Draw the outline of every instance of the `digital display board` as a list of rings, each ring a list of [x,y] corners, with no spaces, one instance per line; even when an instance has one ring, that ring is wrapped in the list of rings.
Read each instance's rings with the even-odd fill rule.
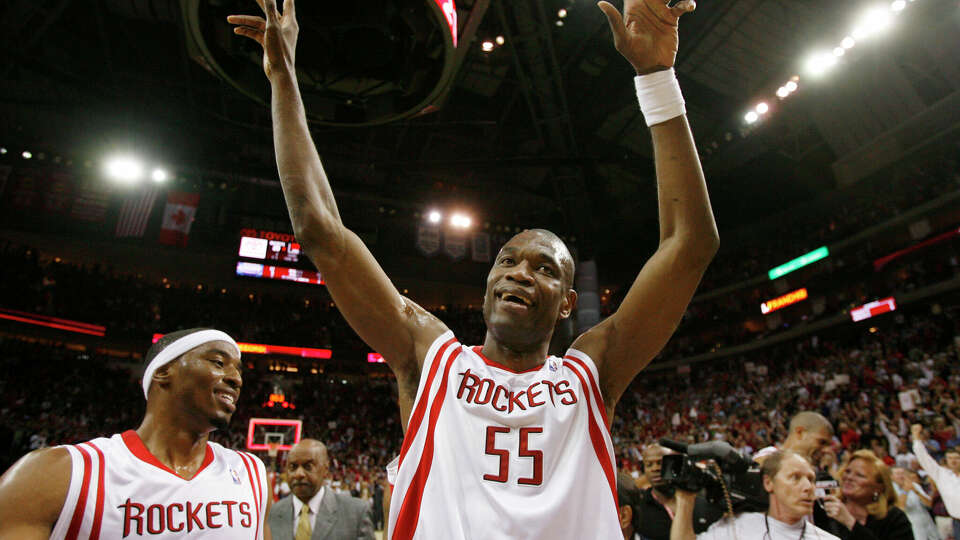
[[[823,246],[788,262],[772,269],[768,271],[768,276],[770,280],[774,280],[798,269],[825,258],[830,255],[827,247]]]
[[[236,276],[249,277],[287,281],[317,285],[321,285],[325,284],[319,272],[311,270],[306,270],[239,261],[236,268]]]
[[[239,257],[272,261],[295,263],[300,262],[301,247],[292,234],[252,229],[243,229],[240,235]]]
[[[806,288],[804,288],[786,294],[780,297],[766,301],[761,304],[761,313],[766,314],[778,310],[793,304],[804,300],[808,298],[808,292]]]
[[[274,345],[255,343],[238,342],[237,344],[241,352],[247,354],[273,354],[300,357],[305,358],[328,359],[332,358],[332,349],[327,349],[300,347],[294,346]],[[152,338],[152,343],[156,343],[159,339],[163,337],[163,334],[155,333]]]
[[[874,316],[889,312],[896,310],[896,304],[893,297],[889,297],[884,299],[879,300],[865,304],[857,308],[851,309],[850,314],[853,321],[856,322],[870,318]]]

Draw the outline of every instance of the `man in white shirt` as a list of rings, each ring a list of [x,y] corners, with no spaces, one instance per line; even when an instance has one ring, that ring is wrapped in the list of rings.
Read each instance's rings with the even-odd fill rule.
[[[338,493],[324,487],[329,467],[329,460],[325,444],[313,439],[303,439],[291,449],[287,457],[287,478],[293,494],[275,503],[268,519],[274,540],[373,540],[374,536],[368,503],[350,496]]]
[[[924,444],[923,427],[919,424],[912,424],[911,431],[913,442],[913,450],[921,466],[936,486],[947,510],[953,520],[954,538],[960,538],[960,450],[954,448],[947,451],[945,457],[946,467],[938,465],[934,459],[930,456]]]
[[[765,458],[762,468],[764,489],[769,493],[769,510],[765,513],[747,512],[716,522],[705,532],[699,535],[694,534],[692,518],[696,493],[677,489],[677,509],[671,529],[670,540],[728,540],[754,538],[794,540],[798,538],[813,539],[840,540],[836,537],[807,521],[806,517],[812,513],[815,500],[815,471],[810,462],[797,453],[789,451],[776,451]]]

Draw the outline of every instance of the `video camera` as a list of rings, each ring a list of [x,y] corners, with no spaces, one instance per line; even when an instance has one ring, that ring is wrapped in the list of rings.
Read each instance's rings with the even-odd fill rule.
[[[662,456],[661,477],[669,486],[687,491],[698,492],[704,488],[707,501],[724,512],[767,511],[769,493],[763,488],[762,475],[758,464],[743,457],[726,442],[716,441],[689,445],[666,439],[660,439],[659,444],[678,453]],[[711,469],[698,466],[697,462],[708,459],[713,460],[719,467],[719,473]]]

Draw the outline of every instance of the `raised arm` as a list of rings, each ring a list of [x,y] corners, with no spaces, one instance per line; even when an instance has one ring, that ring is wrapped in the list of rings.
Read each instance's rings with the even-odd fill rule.
[[[599,364],[600,379],[608,409],[612,408],[631,381],[663,347],[676,328],[718,246],[719,240],[697,151],[685,116],[680,109],[673,118],[651,125],[658,190],[660,240],[658,249],[642,268],[617,311],[603,322],[580,337],[573,346],[590,355]],[[678,43],[677,26],[679,16],[696,8],[693,0],[684,0],[669,8],[664,0],[625,0],[623,16],[608,2],[599,2],[612,28],[616,48],[631,64],[640,76],[653,76],[662,89],[662,83],[672,83],[672,73],[662,73],[673,67]],[[658,111],[651,110],[648,124]],[[651,79],[641,79],[640,87]]]
[[[239,15],[227,17],[235,26],[234,33],[256,40],[264,48],[264,70],[271,84],[275,151],[281,184],[295,234],[327,283],[328,290],[349,324],[369,346],[382,354],[403,383],[405,376],[419,373],[419,365],[430,343],[446,329],[440,321],[410,300],[402,297],[362,241],[342,223],[333,193],[308,128],[304,107],[298,86],[295,65],[295,56],[298,31],[294,0],[285,0],[282,14],[278,12],[275,0],[257,0],[266,17]]]

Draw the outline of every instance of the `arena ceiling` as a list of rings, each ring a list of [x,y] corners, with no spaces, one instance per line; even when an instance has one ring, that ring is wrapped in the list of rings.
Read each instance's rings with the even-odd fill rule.
[[[314,137],[343,204],[387,204],[403,210],[422,210],[435,203],[469,207],[481,221],[547,227],[579,239],[580,250],[603,257],[622,256],[624,241],[644,258],[656,245],[656,196],[648,137],[634,100],[629,67],[613,49],[605,19],[591,0],[459,0],[460,48],[449,88],[426,114],[367,128],[314,124]],[[268,109],[223,80],[188,41],[187,7],[199,5],[209,13],[258,12],[252,0],[10,0],[1,9],[5,23],[0,110],[5,118],[0,130],[5,143],[94,156],[113,146],[136,145],[183,169],[209,169],[269,178],[275,176]],[[765,125],[748,132],[742,121],[743,111],[757,95],[766,95],[799,69],[798,60],[813,41],[841,36],[855,6],[820,0],[702,0],[696,12],[682,18],[678,71],[721,228],[746,224],[835,187],[829,166],[837,157],[810,116],[815,98],[801,96]],[[318,37],[330,32],[317,4],[300,0],[302,44],[297,63],[321,69],[333,54]],[[340,48],[367,71],[394,69],[403,78],[402,62],[385,62],[374,45],[386,47],[398,41],[386,31],[385,41],[363,40],[364,46]],[[209,40],[234,44],[245,77],[257,75],[258,67],[248,45],[230,35],[225,20],[206,21]],[[375,0],[344,4],[343,17],[371,16],[423,7],[421,0]],[[503,35],[506,42],[489,53],[481,51],[480,41]],[[426,44],[437,29],[412,23],[416,37]],[[561,7],[569,11],[561,26],[556,25]],[[929,10],[915,17],[937,17]]]

